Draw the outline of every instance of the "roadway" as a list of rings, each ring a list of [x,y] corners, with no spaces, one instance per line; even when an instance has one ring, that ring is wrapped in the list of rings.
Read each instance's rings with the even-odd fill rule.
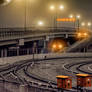
[[[52,36],[61,37],[66,37],[66,35],[70,36],[70,37],[75,35],[75,33],[76,29],[72,28],[60,28],[56,29],[48,28],[37,29],[33,28],[27,28],[26,32],[23,28],[0,28],[0,45],[15,44],[17,44],[19,39],[24,39],[25,42],[28,42],[34,40],[46,39],[47,35],[48,36],[52,38],[54,37]]]

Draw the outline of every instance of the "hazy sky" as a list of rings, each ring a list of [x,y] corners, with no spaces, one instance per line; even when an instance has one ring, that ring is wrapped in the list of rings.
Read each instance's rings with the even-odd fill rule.
[[[53,23],[54,17],[56,14],[54,10],[54,12],[49,9],[50,4],[51,5],[55,5],[60,6],[58,5],[63,4],[65,7],[64,11],[62,11],[58,10],[58,8],[56,9],[57,13],[58,11],[57,16],[61,18],[63,17],[67,17],[71,14],[78,15],[76,14],[80,14],[81,16],[81,21],[88,22],[88,21],[92,21],[92,0],[26,0],[27,2],[27,24],[28,26],[32,26],[36,25],[37,21],[42,20],[45,22],[45,25],[52,25]],[[5,6],[1,6],[0,9],[0,27],[23,27],[24,25],[25,14],[25,10],[24,5],[25,7],[25,1],[23,0],[11,0],[13,1],[9,4]]]

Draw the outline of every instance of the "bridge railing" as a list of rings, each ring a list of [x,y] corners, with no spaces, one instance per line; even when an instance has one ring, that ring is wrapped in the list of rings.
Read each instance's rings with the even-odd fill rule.
[[[73,28],[62,28],[64,27],[60,28],[56,28],[46,27],[42,27],[39,29],[32,27],[33,28],[29,27],[31,28],[26,28],[26,31],[25,28],[0,28],[0,40],[14,39],[18,38],[22,38],[30,35],[33,35],[40,34],[38,35],[42,34],[47,33],[45,34],[53,33],[66,32],[67,33],[71,32],[75,32],[76,30]]]
[[[74,30],[78,28],[65,27],[42,27],[38,28],[34,27],[29,27],[25,28],[19,27],[21,28],[0,28],[1,33],[2,32],[7,31],[14,31],[12,32],[19,31],[28,31],[41,30],[41,29],[44,30]]]

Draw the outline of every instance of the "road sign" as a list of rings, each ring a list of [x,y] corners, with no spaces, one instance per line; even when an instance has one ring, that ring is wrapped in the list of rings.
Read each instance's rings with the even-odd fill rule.
[[[75,22],[77,20],[74,18],[59,18],[57,19],[56,20],[56,21],[61,22]]]
[[[25,45],[24,44],[24,39],[19,39],[19,46]]]

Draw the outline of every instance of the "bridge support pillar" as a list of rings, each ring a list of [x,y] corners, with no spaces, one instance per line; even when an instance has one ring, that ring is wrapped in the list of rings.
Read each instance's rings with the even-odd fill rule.
[[[19,47],[17,47],[17,56],[19,56]]]
[[[46,48],[47,44],[45,39],[44,41],[43,47],[42,52],[42,53],[46,52]]]
[[[4,50],[2,48],[1,53],[1,57],[4,57]]]
[[[29,48],[27,48],[27,55],[29,55]]]
[[[43,47],[44,52],[46,52],[48,47],[47,45],[49,41],[49,36],[46,36],[46,39],[44,41],[44,49]]]
[[[67,35],[66,33],[65,38],[68,38],[68,34]]]
[[[4,56],[7,57],[7,49],[4,49]]]
[[[84,51],[85,52],[87,52],[87,48],[85,46]]]
[[[46,45],[46,40],[44,40],[44,49],[46,49],[46,47],[47,43]]]
[[[37,43],[35,41],[33,44],[33,49],[32,53],[37,54]]]

